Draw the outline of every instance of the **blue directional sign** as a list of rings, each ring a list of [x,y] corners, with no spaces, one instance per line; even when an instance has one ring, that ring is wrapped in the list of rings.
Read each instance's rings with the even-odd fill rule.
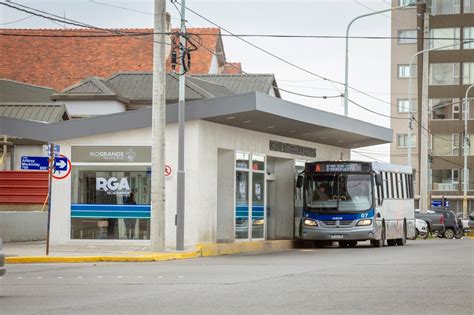
[[[55,157],[54,162],[54,170],[57,171],[67,171],[68,164],[68,160],[67,157]]]
[[[60,145],[58,144],[54,144],[53,147],[53,154],[55,157],[59,155],[60,151]],[[51,155],[50,150],[50,145],[45,145],[44,147],[46,148],[46,152],[49,157]]]
[[[22,156],[21,159],[21,169],[24,170],[48,170],[49,168],[49,159],[48,157],[40,156]]]
[[[431,204],[433,208],[434,207],[449,207],[450,204],[448,200],[445,200],[444,202],[444,206],[441,200],[432,200]]]

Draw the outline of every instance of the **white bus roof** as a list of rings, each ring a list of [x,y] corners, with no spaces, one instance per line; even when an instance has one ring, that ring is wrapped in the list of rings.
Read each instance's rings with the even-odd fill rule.
[[[411,174],[412,172],[412,168],[406,165],[392,164],[389,163],[371,162],[373,171],[380,171],[391,172],[402,173]]]

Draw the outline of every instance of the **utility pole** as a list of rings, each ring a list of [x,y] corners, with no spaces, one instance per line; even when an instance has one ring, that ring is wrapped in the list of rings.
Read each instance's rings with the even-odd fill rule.
[[[151,177],[151,208],[150,231],[150,251],[165,251],[165,177],[164,173],[165,165],[165,145],[166,111],[165,84],[166,77],[165,56],[165,49],[166,15],[166,0],[155,0],[154,5],[153,70],[153,88],[152,111],[152,154]]]
[[[185,35],[186,31],[186,26],[185,13],[186,9],[185,5],[186,1],[182,0],[181,5],[180,48],[180,55],[181,63],[180,67],[179,86],[178,117],[178,160],[177,183],[177,202],[176,225],[176,250],[184,250],[184,225],[185,203],[185,168],[184,170],[185,162],[185,82],[186,64],[185,66],[186,58],[186,39]]]
[[[430,197],[430,189],[428,186],[429,181],[428,178],[428,117],[429,113],[428,106],[428,88],[429,58],[429,52],[425,50],[429,49],[429,13],[424,13],[423,45],[423,49],[425,52],[423,54],[421,100],[420,122],[421,122],[419,129],[420,139],[419,152],[420,162],[420,184],[419,188],[420,196],[420,208],[423,212],[430,207],[431,202]]]

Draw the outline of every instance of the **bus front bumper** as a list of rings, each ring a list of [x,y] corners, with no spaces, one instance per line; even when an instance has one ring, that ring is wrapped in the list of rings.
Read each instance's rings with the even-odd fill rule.
[[[330,241],[349,240],[357,240],[361,241],[366,240],[372,240],[376,238],[373,228],[374,227],[366,228],[359,227],[361,228],[341,229],[326,229],[308,228],[304,227],[303,232],[302,239],[311,240],[326,240]]]

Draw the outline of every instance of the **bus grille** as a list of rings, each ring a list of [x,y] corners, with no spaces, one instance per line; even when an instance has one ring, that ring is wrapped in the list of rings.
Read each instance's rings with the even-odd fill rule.
[[[336,221],[322,221],[324,225],[328,226],[332,226],[336,225]]]
[[[339,225],[345,225],[343,226],[350,225],[354,222],[351,220],[341,220],[343,221],[339,221]]]

